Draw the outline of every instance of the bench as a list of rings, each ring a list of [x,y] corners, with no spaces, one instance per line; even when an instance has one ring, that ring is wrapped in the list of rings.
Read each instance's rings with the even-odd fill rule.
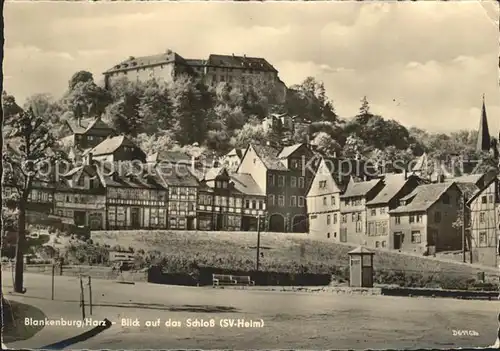
[[[255,285],[255,282],[250,279],[250,276],[239,276],[229,275],[217,274],[213,274],[213,286],[230,285]]]
[[[255,284],[255,282],[251,280],[251,277],[249,276],[232,276],[232,278],[238,283],[236,284],[243,285],[254,286]]]
[[[213,286],[230,285],[236,285],[237,283],[237,281],[233,279],[234,278],[230,275],[217,274],[213,274]]]

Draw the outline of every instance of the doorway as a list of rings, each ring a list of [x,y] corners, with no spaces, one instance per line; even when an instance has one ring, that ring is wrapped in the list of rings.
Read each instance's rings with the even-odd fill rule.
[[[394,235],[394,249],[398,250],[401,249],[403,242],[403,234],[400,232],[395,232]]]
[[[139,208],[131,208],[131,227],[134,229],[136,229],[140,227],[140,217]]]

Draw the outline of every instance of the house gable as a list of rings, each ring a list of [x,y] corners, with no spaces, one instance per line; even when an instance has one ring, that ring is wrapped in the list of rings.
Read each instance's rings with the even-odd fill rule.
[[[320,164],[312,181],[307,197],[319,196],[327,194],[340,193],[340,189],[330,171],[324,159],[321,159]],[[325,182],[325,187],[320,183]]]

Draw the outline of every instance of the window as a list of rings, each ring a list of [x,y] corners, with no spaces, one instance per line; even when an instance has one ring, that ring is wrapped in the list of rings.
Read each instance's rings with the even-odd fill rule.
[[[377,248],[381,247],[380,246],[380,242],[378,241],[376,241],[375,246]]]
[[[297,184],[297,178],[295,176],[291,176],[291,186],[292,188],[296,188]]]
[[[341,219],[342,223],[347,223],[347,215],[346,214],[342,214],[342,215]]]
[[[409,218],[409,223],[414,223],[415,221],[415,216],[414,215],[410,215]]]
[[[416,215],[416,221],[417,223],[421,223],[422,221],[422,216],[423,215],[420,214]]]
[[[333,207],[336,203],[336,200],[334,195],[332,195],[331,198],[331,204]]]
[[[362,232],[362,223],[361,221],[357,221],[356,224],[356,233],[358,233]]]
[[[250,201],[249,200],[245,200],[245,208],[248,208],[246,209],[250,208]]]
[[[395,222],[396,224],[400,224],[401,222],[401,217],[400,215],[396,215],[395,218]]]
[[[292,207],[296,207],[297,205],[297,200],[296,196],[291,196],[290,201],[290,206]]]
[[[482,196],[481,199],[482,204],[486,204],[487,202],[487,196]]]
[[[299,196],[298,199],[298,206],[300,207],[304,207],[304,198],[303,196]]]
[[[252,209],[257,209],[257,204],[256,200],[252,200]]]
[[[259,209],[264,209],[264,203],[261,199],[261,201],[259,201]]]
[[[480,247],[484,247],[487,246],[487,233],[485,232],[480,232],[479,235],[479,245]]]
[[[329,240],[330,236],[330,233],[327,233],[327,237]]]
[[[323,197],[323,205],[326,206],[327,206],[327,197],[325,197],[327,196]]]
[[[279,176],[278,177],[278,187],[284,187],[285,185],[285,177],[281,175]]]
[[[368,233],[366,233],[370,236],[375,236],[376,234],[376,229],[375,222],[369,222],[368,225],[367,229]]]
[[[480,214],[479,219],[480,223],[484,223],[485,221],[485,214],[484,212],[480,212]]]
[[[299,167],[299,160],[293,159],[291,161],[291,168],[294,169],[298,169]]]
[[[278,206],[280,207],[284,207],[285,205],[285,196],[281,195],[279,195],[278,200]]]
[[[337,222],[337,214],[334,214],[333,217],[333,223],[336,224]]]
[[[331,221],[331,216],[329,215],[327,215],[327,225],[330,225]]]
[[[450,198],[448,194],[443,194],[442,199],[443,204],[450,204]]]
[[[319,181],[319,188],[322,189],[326,188],[326,182],[327,184],[326,180],[321,180],[323,181]]]
[[[93,141],[94,139],[94,137],[90,135],[88,136],[87,137],[88,141]]]
[[[371,216],[376,216],[376,209],[371,209],[370,214],[371,212]]]
[[[299,177],[298,180],[298,187],[300,188],[304,188],[304,177]]]
[[[352,213],[351,215],[352,219],[351,217],[352,222],[355,222],[357,220],[357,216],[356,213]]]
[[[274,206],[275,204],[275,196],[272,194],[268,196],[268,201],[270,206]]]
[[[275,184],[275,176],[274,174],[270,174],[268,177],[270,185],[274,186]]]
[[[386,213],[386,209],[387,208],[383,207],[381,208],[380,209],[380,214],[385,214]]]
[[[412,231],[411,234],[411,242],[414,243],[418,244],[421,243],[421,236],[420,231]]]
[[[435,212],[434,217],[435,224],[436,223],[440,223],[441,221],[441,213],[439,212]]]
[[[382,241],[382,243],[381,243],[383,248],[387,247],[386,246],[386,241]]]
[[[489,195],[489,201],[490,203],[494,203],[494,199],[493,195]]]

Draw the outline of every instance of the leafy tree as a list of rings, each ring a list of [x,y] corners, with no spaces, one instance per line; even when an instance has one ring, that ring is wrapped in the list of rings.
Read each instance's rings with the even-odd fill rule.
[[[75,119],[101,116],[104,112],[106,107],[111,101],[111,97],[108,91],[96,85],[90,72],[84,71],[76,72],[69,82],[69,88],[63,99],[63,101],[68,110],[72,112]]]
[[[253,143],[264,144],[268,138],[268,133],[266,133],[262,125],[258,124],[257,125],[248,123],[244,125],[240,130],[235,131],[234,136],[231,138],[230,143],[233,147],[239,148],[243,148],[247,147],[249,143]]]
[[[230,145],[229,143],[230,141],[230,137],[226,131],[224,130],[209,130],[207,133],[206,140],[206,144],[209,149],[216,150],[220,152],[223,152],[228,150]]]
[[[176,121],[176,129],[177,139],[181,145],[191,144],[195,142],[203,142],[206,136],[207,116],[210,116],[213,103],[213,97],[205,85],[200,82],[194,82],[189,76],[181,76],[170,84],[170,99],[172,107],[172,114]]]
[[[5,91],[3,91],[2,96],[2,106],[3,110],[4,122],[8,124],[11,120],[12,118],[17,117],[18,114],[22,112],[22,108],[17,104],[14,96],[10,95]]]
[[[73,91],[78,84],[81,83],[94,82],[93,76],[91,72],[85,71],[79,71],[74,74],[73,75],[68,83],[69,89],[69,91]]]
[[[138,146],[147,154],[153,154],[158,152],[167,151],[172,149],[179,145],[176,143],[174,135],[169,131],[160,131],[157,133],[149,135],[145,133],[138,134],[135,141]]]
[[[352,135],[348,137],[347,137],[346,141],[343,147],[342,154],[343,152],[344,157],[349,158],[355,158],[355,157],[364,155],[367,150],[367,147],[362,139],[358,137]]]
[[[141,131],[149,134],[154,133],[160,129],[172,129],[176,123],[172,118],[172,114],[169,97],[168,88],[165,82],[157,80],[150,80],[144,84],[142,93],[139,100],[137,116],[140,121]]]
[[[303,116],[310,121],[328,121],[334,123],[338,123],[338,117],[336,113],[331,100],[327,97],[324,83],[318,81],[312,77],[308,77],[299,85],[292,86],[287,94],[287,103],[286,101],[287,112],[291,115]]]
[[[321,153],[326,156],[331,157],[335,155],[338,155],[342,148],[340,144],[333,139],[330,135],[324,132],[318,132],[313,139],[312,144],[316,145],[317,151]]]
[[[34,113],[45,121],[55,137],[59,138],[63,136],[64,130],[63,128],[65,119],[68,111],[57,101],[49,94],[35,94],[27,98],[23,108],[26,109],[32,108]]]
[[[113,101],[106,109],[105,117],[109,120],[112,127],[120,133],[136,136],[137,134],[142,132],[142,122],[139,113],[141,105],[141,100],[144,91],[142,83],[132,82],[126,79],[122,79],[115,82],[110,92],[113,99]],[[144,109],[142,113],[146,114],[147,113]]]
[[[358,116],[370,116],[370,108],[369,103],[366,96],[365,95],[361,101],[361,105]]]
[[[3,154],[4,168],[4,184],[10,185],[17,194],[19,200],[17,204],[18,217],[16,251],[15,279],[14,288],[15,292],[23,292],[23,257],[25,248],[26,234],[25,230],[26,226],[26,206],[28,201],[28,197],[32,189],[34,181],[41,180],[46,181],[45,177],[41,175],[50,165],[54,165],[54,161],[58,156],[54,149],[55,141],[45,121],[34,113],[33,109],[30,108],[26,111],[20,112],[12,121],[11,125],[12,129],[7,137],[7,144]]]

